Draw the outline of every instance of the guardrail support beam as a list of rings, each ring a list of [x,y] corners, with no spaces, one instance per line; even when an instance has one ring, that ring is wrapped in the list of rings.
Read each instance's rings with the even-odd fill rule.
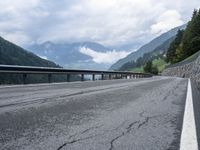
[[[81,81],[84,81],[84,74],[81,74]]]
[[[48,82],[51,83],[52,83],[52,74],[48,74]]]
[[[92,74],[92,80],[95,81],[95,74]]]
[[[104,74],[101,74],[101,80],[104,80]]]
[[[23,74],[23,84],[27,84],[27,74]]]
[[[112,78],[112,75],[110,73],[109,75],[109,80],[113,79]]]
[[[70,82],[70,74],[67,74],[67,82]]]

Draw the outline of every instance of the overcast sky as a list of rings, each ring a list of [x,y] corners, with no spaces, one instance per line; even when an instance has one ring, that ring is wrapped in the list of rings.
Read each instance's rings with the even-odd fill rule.
[[[40,43],[46,41],[62,42],[93,41],[101,43],[107,46],[117,46],[132,43],[137,45],[145,43],[154,37],[172,28],[186,23],[191,17],[192,12],[194,8],[200,8],[200,0],[0,0],[0,36],[20,45],[21,46],[26,46],[33,43]]]

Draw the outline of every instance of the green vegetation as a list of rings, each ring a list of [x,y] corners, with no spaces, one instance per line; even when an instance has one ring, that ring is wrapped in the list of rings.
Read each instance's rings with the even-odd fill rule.
[[[176,63],[178,62],[180,58],[179,59],[180,53],[179,55],[180,51],[180,48],[181,50],[180,45],[181,41],[183,37],[184,32],[183,30],[179,30],[177,34],[175,39],[174,40],[170,45],[169,47],[166,55],[167,57],[166,56],[166,61],[171,63],[174,64],[172,63]]]
[[[162,72],[168,64],[165,60],[166,59],[160,58],[156,59],[154,59],[152,63],[153,63],[154,66],[157,66],[159,72]]]
[[[169,63],[166,63],[165,59],[159,58],[152,60],[152,62],[153,66],[157,67],[158,71],[158,72],[162,72],[164,69],[168,64]],[[144,66],[140,66],[142,67],[137,67],[129,69],[128,71],[131,71],[140,73],[144,73]]]
[[[143,66],[139,67],[138,67],[130,69],[129,71],[140,73],[144,73]]]
[[[167,63],[165,61],[165,55],[171,43],[175,38],[176,37],[172,37],[156,48],[151,52],[147,53],[146,53],[141,57],[138,58],[137,61],[131,61],[127,63],[124,64],[119,70],[123,71],[128,70],[136,72],[144,72],[143,69],[144,65],[149,61],[153,61],[153,65],[157,66],[160,73],[164,68],[166,64],[167,66]]]
[[[144,68],[143,68],[145,73],[151,73],[157,75],[159,71],[158,70],[157,66],[153,65],[152,61],[148,61],[144,66]]]
[[[166,61],[172,64],[179,62],[186,59],[200,50],[200,10],[194,10],[193,15],[191,20],[188,24],[185,30],[186,31],[179,31],[175,39],[171,44],[167,52],[167,56]]]

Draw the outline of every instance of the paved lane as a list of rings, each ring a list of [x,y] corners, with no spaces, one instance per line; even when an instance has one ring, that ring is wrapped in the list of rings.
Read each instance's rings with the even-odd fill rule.
[[[55,150],[59,149],[68,150],[110,150],[115,149],[122,150],[164,150],[168,149],[173,150],[177,150],[179,146],[184,107],[186,97],[187,83],[187,79],[160,77],[155,77],[147,79],[117,80],[107,81],[84,82],[44,85],[33,85],[6,87],[0,87],[0,148],[4,150],[26,149],[27,150]]]

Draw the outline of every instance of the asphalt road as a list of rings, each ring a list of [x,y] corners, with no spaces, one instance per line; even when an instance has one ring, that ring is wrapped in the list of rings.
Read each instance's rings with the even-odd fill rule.
[[[64,83],[60,84],[55,84],[33,85],[0,87],[0,149],[5,150],[88,150],[177,150],[179,148],[185,101],[186,97],[188,80],[179,78],[157,77],[145,79],[112,80],[106,81]]]

